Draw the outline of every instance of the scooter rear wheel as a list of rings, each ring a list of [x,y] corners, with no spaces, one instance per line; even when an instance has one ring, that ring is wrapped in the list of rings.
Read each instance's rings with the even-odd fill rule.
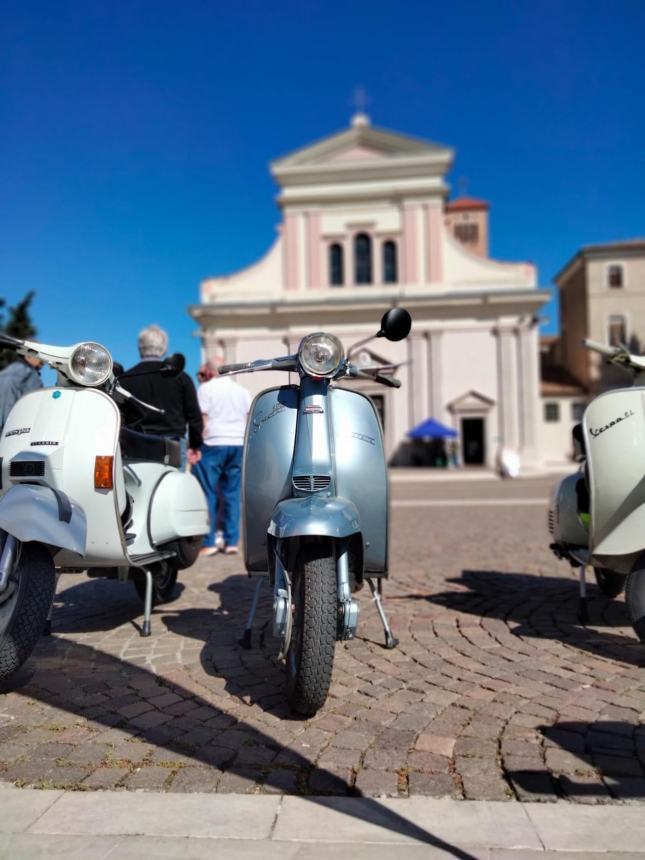
[[[641,642],[645,644],[645,568],[639,568],[632,571],[627,577],[625,597],[632,625],[635,632]]]
[[[609,569],[600,567],[593,567],[596,582],[603,595],[610,598],[614,598],[621,594],[625,587],[627,578],[625,574],[618,573]]]
[[[331,681],[334,657],[337,626],[337,589],[335,561],[331,544],[312,544],[304,545],[299,555],[292,583],[293,624],[290,646],[286,656],[287,676],[287,696],[289,704],[293,711],[304,716],[313,716],[326,701]]]
[[[53,599],[56,579],[54,562],[48,550],[41,544],[30,542],[22,545],[17,565],[10,576],[8,589],[0,597],[0,681],[13,675],[29,657],[44,629]]]

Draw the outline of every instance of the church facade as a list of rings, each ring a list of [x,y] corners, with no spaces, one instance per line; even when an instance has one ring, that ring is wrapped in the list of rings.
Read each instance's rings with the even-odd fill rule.
[[[406,306],[414,321],[409,340],[395,344],[378,339],[359,349],[353,359],[370,366],[379,365],[403,381],[399,390],[362,380],[355,385],[373,397],[382,417],[387,456],[399,456],[406,447],[407,431],[430,416],[456,430],[462,463],[492,466],[502,447],[519,452],[523,468],[538,466],[540,433],[537,316],[547,294],[537,288],[535,267],[528,263],[501,262],[488,258],[488,204],[467,197],[448,202],[447,176],[455,155],[451,148],[371,126],[368,117],[358,113],[349,128],[272,162],[271,171],[279,188],[278,203],[283,217],[275,241],[264,258],[236,274],[208,277],[201,284],[201,302],[189,309],[199,326],[204,358],[240,362],[294,353],[304,334],[325,329],[339,336],[345,348],[377,331],[381,315],[392,306]],[[287,374],[257,373],[238,377],[253,394],[271,385],[287,384]]]

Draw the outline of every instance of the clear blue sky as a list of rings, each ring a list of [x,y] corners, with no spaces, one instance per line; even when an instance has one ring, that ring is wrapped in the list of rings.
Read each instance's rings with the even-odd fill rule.
[[[199,351],[185,307],[197,301],[200,278],[241,268],[255,260],[270,246],[279,217],[267,161],[348,125],[351,93],[359,83],[367,89],[374,124],[453,145],[457,152],[452,182],[468,177],[468,192],[492,202],[492,256],[536,262],[543,287],[582,244],[645,235],[645,4],[641,0],[418,2],[305,2],[115,0],[4,0],[0,22],[0,295],[14,302],[30,289],[37,291],[34,314],[42,341],[64,343],[96,338],[127,365],[136,359],[136,333],[145,324],[156,321],[170,331],[172,348],[185,352],[193,372]]]

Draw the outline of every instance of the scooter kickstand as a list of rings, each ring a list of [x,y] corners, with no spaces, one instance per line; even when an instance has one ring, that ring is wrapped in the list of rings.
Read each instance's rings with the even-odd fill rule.
[[[589,619],[587,601],[586,578],[586,565],[580,565],[579,570],[579,594],[578,619],[582,625],[586,625]]]
[[[258,604],[261,589],[264,580],[260,578],[257,583],[255,589],[250,609],[243,634],[239,642],[242,647],[248,650],[252,648],[252,627]]]
[[[390,626],[381,602],[381,582],[379,579],[378,587],[372,578],[366,578],[372,594],[372,598],[375,604],[385,632],[385,647],[389,650],[393,649],[399,644],[399,640],[393,636]]]
[[[153,580],[153,576],[151,572],[148,568],[144,568],[143,571],[145,575],[146,583],[144,603],[144,618],[141,635],[143,637],[147,637],[151,635],[151,621],[152,605],[153,589],[154,585]]]

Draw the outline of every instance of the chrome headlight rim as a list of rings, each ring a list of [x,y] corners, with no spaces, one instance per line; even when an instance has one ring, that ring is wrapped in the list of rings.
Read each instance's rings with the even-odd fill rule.
[[[113,360],[109,350],[99,343],[92,341],[85,341],[77,344],[74,348],[68,362],[68,369],[70,378],[76,383],[85,387],[97,387],[103,385],[111,376],[113,369]],[[90,368],[88,377],[88,371],[86,367],[84,372],[80,372],[75,365],[75,361],[78,362],[80,352],[90,350],[94,350],[99,358],[104,362],[104,366],[98,369]]]
[[[331,378],[336,374],[344,358],[344,350],[341,341],[335,335],[325,332],[314,332],[304,337],[301,341],[298,350],[298,357],[299,363],[302,369],[307,375],[318,378]],[[335,353],[333,365],[322,368],[311,363],[307,354],[307,348],[311,346],[315,340],[321,341],[332,349],[332,355]]]

